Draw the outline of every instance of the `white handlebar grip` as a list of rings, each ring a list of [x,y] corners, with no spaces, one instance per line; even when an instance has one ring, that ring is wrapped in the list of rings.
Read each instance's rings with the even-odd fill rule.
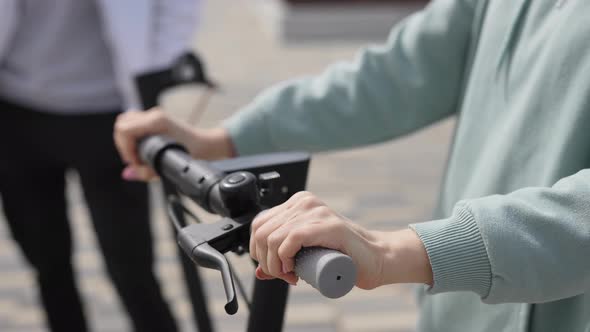
[[[329,298],[338,298],[343,296],[349,292],[354,286],[356,282],[356,267],[350,257],[338,251],[319,247],[308,247],[300,250],[295,258],[295,271],[296,275],[318,290],[325,296]]]

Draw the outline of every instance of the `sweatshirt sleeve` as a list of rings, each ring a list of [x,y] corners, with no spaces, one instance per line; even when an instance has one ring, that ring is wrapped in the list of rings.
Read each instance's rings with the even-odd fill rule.
[[[332,66],[319,76],[286,82],[264,92],[251,103],[224,123],[234,141],[237,151],[240,155],[264,152],[301,149],[311,151],[345,148],[381,142],[411,132],[452,114],[456,111],[463,85],[463,79],[468,68],[468,55],[471,43],[472,28],[476,11],[476,0],[435,0],[422,11],[408,18],[393,29],[387,42],[380,46],[370,47],[361,52],[354,63],[340,63]]]
[[[153,9],[154,17],[154,24],[151,44],[153,48],[151,54],[151,65],[156,68],[169,66],[174,59],[183,53],[191,50],[196,28],[199,20],[200,0],[155,0]]]
[[[434,284],[429,292],[434,293],[453,291],[473,291],[480,295],[485,303],[525,302],[530,303],[547,302],[574,296],[589,291],[590,285],[590,170],[586,169],[574,175],[564,178],[549,188],[536,187],[522,189],[506,195],[497,195],[463,201],[457,204],[453,216],[447,219],[412,225],[426,247],[434,274]]]
[[[19,3],[15,0],[0,0],[0,64],[2,64],[5,55],[8,50],[9,46],[17,27],[18,23],[18,17],[20,17],[19,7]]]

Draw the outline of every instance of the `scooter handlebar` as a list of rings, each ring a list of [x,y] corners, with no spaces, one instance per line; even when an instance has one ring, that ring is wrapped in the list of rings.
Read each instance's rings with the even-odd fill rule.
[[[158,173],[176,186],[202,207],[211,212],[226,216],[231,216],[218,193],[219,186],[230,185],[232,174],[226,175],[208,166],[206,162],[192,159],[186,152],[182,146],[163,136],[150,136],[142,140],[139,144],[139,153],[142,159],[154,168]],[[348,293],[354,286],[356,282],[356,267],[350,257],[338,251],[319,247],[307,247],[299,251],[295,258],[295,274],[315,288],[322,294],[329,298],[338,298]],[[192,252],[198,243],[185,242],[189,248],[183,248],[188,252]],[[203,239],[207,242],[213,239]],[[214,236],[223,236],[221,233]]]

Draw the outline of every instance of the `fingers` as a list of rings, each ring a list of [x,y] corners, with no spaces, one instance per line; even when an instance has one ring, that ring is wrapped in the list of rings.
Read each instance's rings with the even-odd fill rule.
[[[300,250],[304,247],[316,246],[331,247],[324,238],[332,235],[327,229],[327,227],[320,222],[311,224],[292,229],[283,240],[277,250],[277,254],[286,271],[295,271],[295,257]]]
[[[272,275],[278,275],[285,274],[292,271],[284,269],[284,265],[279,257],[278,250],[283,240],[288,234],[288,230],[285,228],[281,228],[268,235],[267,240],[266,261],[267,271]]]
[[[251,253],[254,253],[253,257],[258,261],[261,269],[268,275],[279,275],[281,272],[281,266],[280,262],[277,262],[278,257],[273,257],[270,251],[274,245],[274,242],[270,244],[269,236],[281,226],[283,220],[287,221],[291,218],[289,209],[279,211],[277,210],[268,212],[263,222],[258,221],[255,226],[254,241],[251,241]],[[276,234],[273,234],[273,239],[276,239]],[[265,219],[271,216],[270,219]]]
[[[151,180],[157,178],[157,175],[150,167],[141,165],[135,166],[129,165],[123,170],[121,175],[124,180],[131,181],[146,181]]]
[[[281,263],[278,259],[278,255],[272,251],[277,249],[282,239],[281,233],[284,233],[284,226],[281,231],[278,231],[279,228],[289,222],[295,215],[291,209],[287,209],[275,214],[267,221],[262,225],[257,227],[255,235],[255,247],[256,257],[258,260],[263,271],[267,274],[278,275],[282,273]]]
[[[295,194],[291,197],[284,203],[262,212],[256,216],[251,225],[251,230],[252,238],[254,238],[254,235],[258,233],[258,230],[270,220],[276,218],[276,216],[288,210],[292,207],[302,198],[312,194],[308,192],[303,191]],[[259,239],[261,241],[250,241],[249,250],[251,254],[252,258],[258,261],[257,248],[257,243],[263,243],[265,238],[262,234]]]
[[[130,111],[120,114],[117,118],[113,135],[114,141],[123,161],[131,166],[123,171],[122,177],[129,180],[147,180],[154,177],[154,173],[148,167],[144,166],[137,153],[137,141],[143,137],[152,134],[166,133],[168,120],[160,109],[153,109],[145,112],[135,111]]]
[[[130,111],[120,114],[117,118],[115,125],[114,137],[115,143],[124,161],[130,164],[142,164],[137,154],[136,147],[137,140],[150,134],[157,134],[166,132],[167,123],[167,119],[162,111],[158,109],[152,109],[146,112]]]
[[[304,197],[311,195],[310,193],[302,191],[295,194],[284,203],[262,212],[257,216],[256,216],[251,225],[251,238],[255,240],[250,242],[249,250],[253,259],[260,262],[259,258],[264,258],[259,256],[257,247],[261,246],[266,249],[266,238],[273,229],[267,228],[267,232],[262,233],[258,231],[271,220],[277,219],[277,215],[284,214],[282,219],[288,218],[288,211]],[[256,240],[255,236],[259,237]],[[269,271],[265,269],[265,271]]]
[[[285,274],[280,277],[283,280],[292,285],[296,285],[299,279],[293,272],[292,272]],[[270,280],[275,279],[275,277],[264,273],[260,267],[257,267],[255,274],[256,277],[261,280]]]
[[[267,211],[256,217],[252,225],[252,232],[250,244],[250,252],[252,257],[260,263],[256,275],[260,279],[265,279],[277,277],[294,284],[298,279],[293,272],[295,267],[294,257],[303,246],[310,246],[319,245],[333,248],[339,245],[333,241],[329,241],[325,239],[333,236],[334,232],[331,232],[331,228],[334,223],[330,221],[330,216],[335,214],[313,195],[306,192],[302,192],[295,195],[285,203]]]

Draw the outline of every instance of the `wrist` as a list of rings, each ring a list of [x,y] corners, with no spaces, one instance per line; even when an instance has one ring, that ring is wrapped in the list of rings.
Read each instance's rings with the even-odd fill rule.
[[[407,283],[420,283],[430,285],[433,283],[433,274],[429,259],[424,245],[416,233],[411,228],[393,232],[383,232],[379,235],[382,239],[383,244],[382,262],[383,270],[382,275],[383,277],[382,284]]]
[[[192,136],[188,145],[189,152],[194,156],[201,159],[214,160],[231,158],[236,156],[235,148],[230,136],[226,129],[222,128],[211,128],[213,129],[199,130],[191,130],[190,135]]]

